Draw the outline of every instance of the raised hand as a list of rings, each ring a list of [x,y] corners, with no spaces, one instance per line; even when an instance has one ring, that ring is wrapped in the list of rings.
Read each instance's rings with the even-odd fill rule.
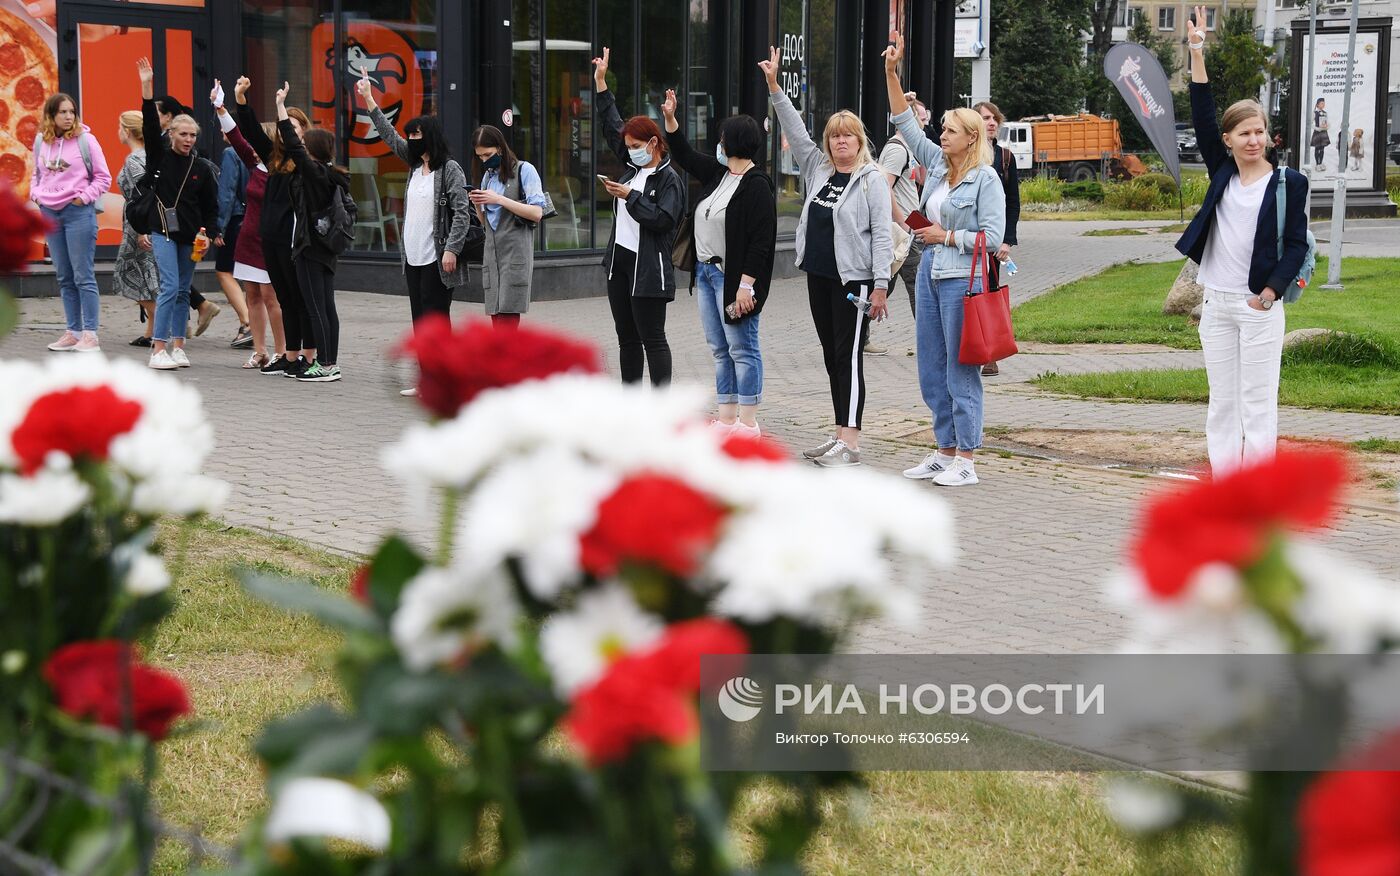
[[[215,79],[213,88],[211,89],[210,96],[211,103],[218,109],[223,109],[225,95],[220,80]]]
[[[138,59],[137,64],[138,74],[140,82],[144,85],[152,84],[154,79],[154,72],[148,59],[144,56]]]
[[[249,78],[241,75],[235,83],[234,92],[237,103],[242,104],[246,104],[246,91],[251,87],[251,82]]]
[[[674,89],[667,89],[665,93],[665,97],[660,107],[660,111],[668,122],[673,122],[675,119],[675,114],[677,106],[677,99]]]
[[[605,46],[601,57],[596,57],[592,59],[594,80],[598,91],[606,90],[606,74],[609,68],[610,54],[610,48]]]
[[[373,108],[374,104],[372,93],[372,84],[369,78],[367,68],[362,66],[360,69],[361,77],[356,83],[356,91],[369,108]]]
[[[892,44],[882,52],[885,62],[885,70],[888,75],[898,75],[899,65],[904,56],[904,43],[901,33],[892,30],[888,39]]]
[[[1205,6],[1196,6],[1192,17],[1188,21],[1188,49],[1192,51],[1202,51],[1206,33],[1207,12]]]
[[[289,82],[285,81],[282,87],[275,92],[275,103],[279,106],[283,106],[290,90],[290,86]]]
[[[778,76],[780,61],[780,49],[770,46],[770,55],[768,59],[759,61],[758,64],[764,75],[771,92],[779,91]]]

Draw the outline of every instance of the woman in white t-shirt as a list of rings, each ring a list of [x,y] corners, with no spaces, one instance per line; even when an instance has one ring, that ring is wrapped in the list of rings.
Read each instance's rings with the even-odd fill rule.
[[[1277,436],[1277,403],[1285,320],[1280,300],[1298,275],[1307,252],[1307,178],[1293,170],[1275,170],[1267,155],[1271,142],[1266,112],[1255,100],[1241,100],[1229,106],[1218,125],[1203,56],[1205,9],[1198,6],[1188,31],[1192,68],[1190,91],[1195,129],[1211,181],[1202,207],[1177,244],[1177,249],[1200,264],[1199,279],[1205,290],[1199,330],[1210,390],[1206,429],[1210,466],[1217,477],[1250,462],[1273,457]],[[1282,241],[1277,230],[1280,179],[1287,188]]]

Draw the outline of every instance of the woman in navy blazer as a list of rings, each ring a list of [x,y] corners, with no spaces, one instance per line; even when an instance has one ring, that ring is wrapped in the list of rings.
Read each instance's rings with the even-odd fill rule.
[[[1215,476],[1273,455],[1277,437],[1277,403],[1284,324],[1283,307],[1277,303],[1298,275],[1306,255],[1308,181],[1301,173],[1286,169],[1275,170],[1267,155],[1271,144],[1266,113],[1256,100],[1240,100],[1229,107],[1218,125],[1203,56],[1206,16],[1204,7],[1197,7],[1188,32],[1192,71],[1190,90],[1193,120],[1211,182],[1201,208],[1177,244],[1177,249],[1200,265],[1199,279],[1205,289],[1200,333],[1210,392],[1206,431],[1210,465]],[[1286,208],[1280,257],[1277,206],[1280,174],[1286,187]]]

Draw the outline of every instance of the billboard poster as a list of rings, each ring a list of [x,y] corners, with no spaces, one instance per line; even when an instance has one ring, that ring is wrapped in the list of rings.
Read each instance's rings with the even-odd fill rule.
[[[1383,121],[1376,118],[1378,69],[1378,33],[1357,33],[1355,64],[1351,79],[1350,119],[1343,121],[1343,104],[1347,88],[1347,60],[1348,34],[1343,33],[1318,33],[1312,73],[1312,106],[1303,108],[1296,154],[1298,168],[1310,176],[1313,191],[1334,189],[1338,176],[1339,154],[1345,153],[1345,176],[1349,188],[1368,188],[1374,185],[1375,150],[1384,148]],[[1301,63],[1307,64],[1309,41],[1305,32],[1301,40]],[[1299,87],[1299,95],[1306,95],[1305,87]]]
[[[26,4],[15,0],[0,0],[0,174],[23,199],[28,197],[32,168],[33,147],[38,134],[43,104],[47,97],[58,90],[58,70],[56,58],[56,34],[49,23],[31,16],[26,9]]]

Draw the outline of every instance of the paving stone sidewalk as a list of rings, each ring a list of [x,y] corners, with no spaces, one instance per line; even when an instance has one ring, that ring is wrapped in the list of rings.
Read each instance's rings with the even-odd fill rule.
[[[225,518],[231,523],[269,530],[344,552],[365,552],[396,527],[426,543],[431,537],[433,517],[378,467],[379,451],[420,415],[414,403],[397,395],[411,376],[384,355],[408,327],[407,299],[397,296],[340,292],[343,383],[308,385],[239,369],[247,354],[227,348],[235,322],[226,314],[188,347],[195,366],[177,375],[201,390],[219,440],[209,472],[234,484]],[[1122,619],[1103,605],[1102,582],[1118,563],[1143,496],[1164,485],[1158,480],[987,453],[978,466],[983,483],[975,488],[942,492],[955,509],[960,560],[952,572],[921,576],[925,614],[915,626],[871,625],[860,631],[852,650],[873,652],[1096,651],[1113,647],[1123,632]],[[770,433],[796,448],[822,436],[831,417],[829,395],[801,279],[778,282],[762,319],[766,390],[762,420]],[[1050,398],[1014,385],[1042,359],[1100,369],[1102,361],[1173,361],[1178,351],[1126,350],[1104,355],[1087,351],[1033,352],[1008,362],[1007,379],[988,393],[987,424],[1156,431],[1200,430],[1204,406],[1116,404]],[[924,448],[906,437],[929,418],[919,399],[914,359],[898,353],[912,346],[912,328],[901,286],[892,320],[880,328],[892,354],[868,359],[867,462],[892,473],[916,462]],[[1017,254],[1023,290],[1043,290],[1123,260],[1171,258],[1172,236],[1081,237],[1085,223],[1027,222]],[[1400,583],[1400,516],[1352,509],[1328,540]],[[676,380],[712,386],[712,359],[703,339],[694,302],[683,290],[667,316]],[[537,303],[526,319],[568,330],[598,342],[615,371],[616,355],[610,314],[604,299]],[[57,299],[22,300],[22,327],[0,343],[0,355],[39,358],[63,321]],[[1400,436],[1400,418],[1284,411],[1285,433]],[[102,342],[109,355],[145,360],[145,352],[124,344],[139,332],[134,305],[104,296]],[[456,304],[457,316],[479,313],[479,305]]]

